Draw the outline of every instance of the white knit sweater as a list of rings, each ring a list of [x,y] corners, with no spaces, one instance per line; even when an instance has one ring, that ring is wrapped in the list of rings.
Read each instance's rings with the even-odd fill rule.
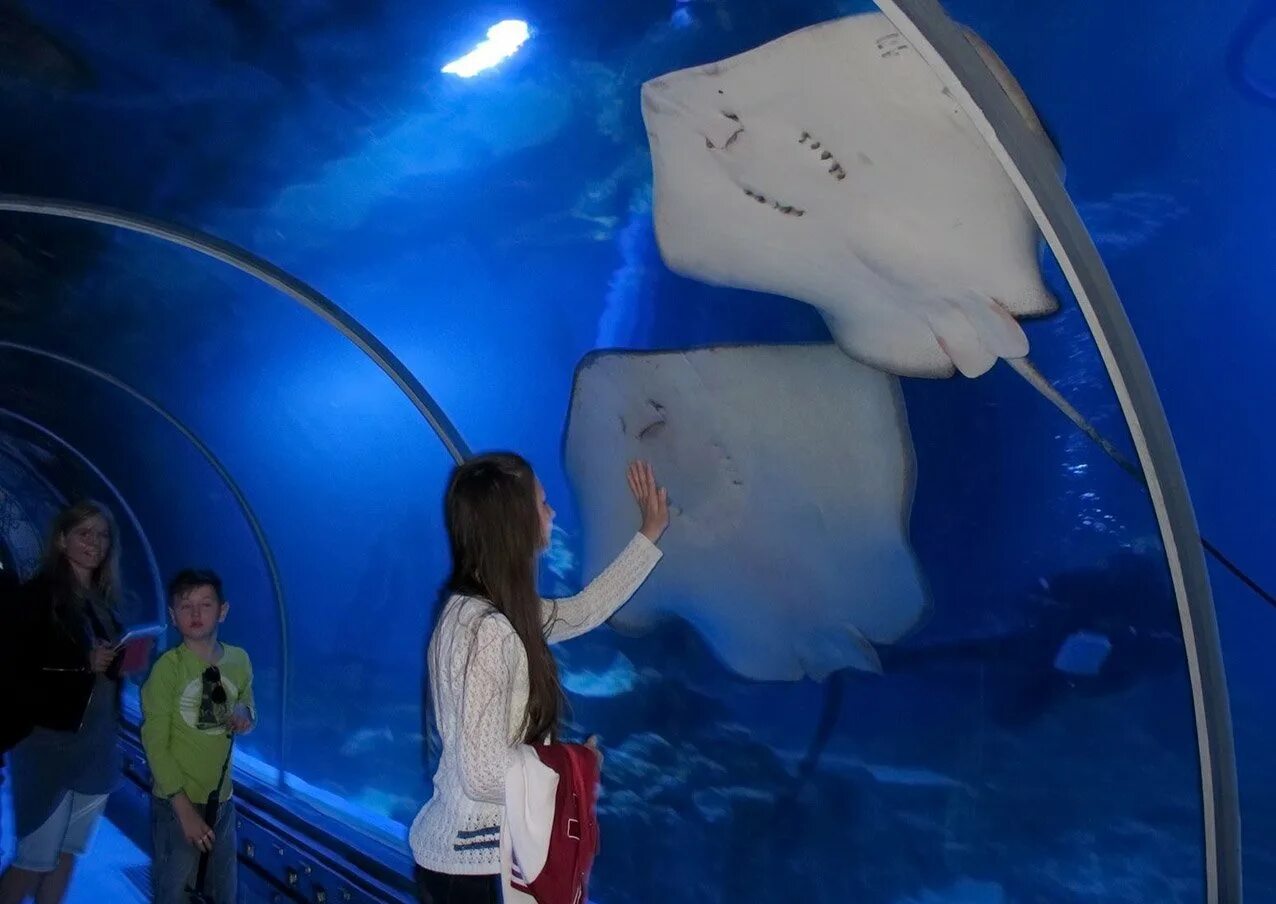
[[[500,836],[504,813],[505,777],[515,758],[529,691],[527,652],[508,620],[483,599],[455,596],[448,600],[429,644],[428,663],[433,710],[442,742],[442,753],[434,779],[434,797],[421,809],[410,830],[410,841],[416,863],[428,869],[452,875],[491,875],[501,872]],[[544,603],[547,638],[552,644],[570,639],[599,626],[633,595],[661,558],[660,550],[642,534],[636,534],[614,562],[577,596]]]

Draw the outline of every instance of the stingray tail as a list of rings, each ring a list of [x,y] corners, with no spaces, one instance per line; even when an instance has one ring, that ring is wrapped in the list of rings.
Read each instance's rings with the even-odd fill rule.
[[[797,801],[808,782],[816,772],[823,754],[840,721],[845,693],[846,669],[831,674],[824,683],[820,718],[804,756],[783,799],[785,804],[777,809],[778,817],[782,821],[795,819]]]
[[[1142,470],[1122,453],[1113,443],[1105,438],[1036,368],[1027,358],[1006,359],[1008,364],[1044,397],[1053,404],[1073,423],[1105,452],[1121,468],[1141,482],[1145,482]]]
[[[1141,468],[1129,459],[1108,440],[1073,406],[1053,386],[1026,358],[1007,359],[1007,363],[1101,448],[1113,461],[1147,488],[1146,479]],[[1276,608],[1276,595],[1261,585],[1205,537],[1200,535],[1200,541],[1205,551],[1259,597]]]
[[[795,794],[800,788],[816,771],[823,753],[840,720],[844,698],[845,672],[838,671],[829,676],[825,684],[823,704],[820,719],[805,756],[798,767]]]

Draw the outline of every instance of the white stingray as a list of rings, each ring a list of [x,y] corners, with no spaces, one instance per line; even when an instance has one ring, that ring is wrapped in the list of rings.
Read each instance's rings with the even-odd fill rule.
[[[1002,358],[1124,468],[1136,470],[1027,360],[1028,340],[1015,318],[1052,313],[1058,305],[1040,277],[1035,223],[1014,186],[973,125],[928,65],[880,13],[867,13],[812,26],[718,63],[678,71],[644,84],[641,96],[654,165],[653,208],[658,247],[671,270],[706,283],[770,292],[810,303],[821,311],[839,347],[857,360],[896,375],[931,377],[980,376]],[[998,56],[973,31],[964,32],[1061,172],[1063,164],[1021,87]]]
[[[1038,263],[1038,230],[1017,191],[971,122],[929,67],[882,14],[871,12],[807,28],[726,60],[676,72],[644,84],[641,104],[653,154],[655,233],[663,258],[675,272],[704,282],[779,294],[812,304],[821,311],[841,349],[858,360],[893,374],[926,377],[979,376],[1001,359],[1021,359],[1028,354],[1028,340],[1015,318],[1051,313],[1058,303],[1043,283]],[[1043,132],[1023,93],[991,50],[971,33],[970,38],[1036,132]]]
[[[829,343],[818,345],[729,347],[674,352],[593,354],[577,370],[564,446],[565,467],[583,513],[583,572],[596,574],[633,531],[633,504],[618,464],[637,456],[650,460],[669,490],[674,517],[662,543],[666,558],[635,597],[612,620],[618,628],[640,631],[673,614],[690,621],[729,668],[754,679],[820,678],[838,669],[881,670],[874,645],[895,643],[921,624],[929,610],[927,591],[907,536],[914,480],[912,444],[897,379],[856,362]]]

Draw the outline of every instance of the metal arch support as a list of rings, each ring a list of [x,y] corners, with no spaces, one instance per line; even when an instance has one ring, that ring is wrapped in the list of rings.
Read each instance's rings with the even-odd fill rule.
[[[232,266],[289,296],[333,326],[361,350],[397,385],[427,421],[454,460],[459,463],[470,457],[470,450],[444,411],[402,361],[356,319],[333,301],[281,268],[234,244],[203,232],[149,217],[91,204],[0,193],[0,210],[78,220],[112,226],[147,235],[193,250]]]
[[[128,383],[85,362],[45,349],[0,339],[0,350],[16,351],[59,363],[84,373],[118,388],[163,418],[197,449],[222,480],[236,501],[255,538],[271,580],[276,601],[280,631],[280,667],[281,697],[278,709],[278,720],[280,752],[279,772],[281,784],[286,776],[284,750],[290,662],[289,653],[287,612],[282,581],[272,549],[260,522],[240,486],[213,451],[184,423],[162,405]]]
[[[44,425],[10,409],[0,408],[0,416],[18,422],[42,435],[70,453],[96,476],[101,483],[105,485],[117,501],[141,542],[154,585],[155,599],[161,614],[164,607],[164,585],[154,550],[138,517],[119,489],[86,454],[59,434]]]
[[[973,122],[1024,200],[1063,271],[1091,330],[1117,395],[1135,445],[1158,520],[1180,614],[1193,699],[1202,789],[1206,900],[1210,904],[1239,904],[1242,899],[1239,804],[1226,681],[1206,562],[1186,483],[1162,406],[1140,348],[1106,268],[1041,142],[1033,138],[1016,108],[984,61],[936,0],[874,0],[906,40],[923,57]]]

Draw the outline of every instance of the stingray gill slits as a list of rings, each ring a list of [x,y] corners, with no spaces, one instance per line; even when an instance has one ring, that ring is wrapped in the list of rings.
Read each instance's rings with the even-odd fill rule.
[[[845,176],[845,172],[840,162],[834,155],[831,150],[824,148],[822,140],[812,140],[808,147],[813,151],[819,151],[819,160],[823,162],[831,161],[832,165],[828,171],[829,174],[835,176],[840,182]],[[812,137],[809,132],[804,131],[799,144],[805,144],[807,139]]]
[[[750,189],[741,187],[745,195],[761,204],[769,205],[771,209],[786,215],[800,217],[805,214],[805,210],[799,208],[792,205],[785,204],[773,199],[769,199],[765,196]]]

